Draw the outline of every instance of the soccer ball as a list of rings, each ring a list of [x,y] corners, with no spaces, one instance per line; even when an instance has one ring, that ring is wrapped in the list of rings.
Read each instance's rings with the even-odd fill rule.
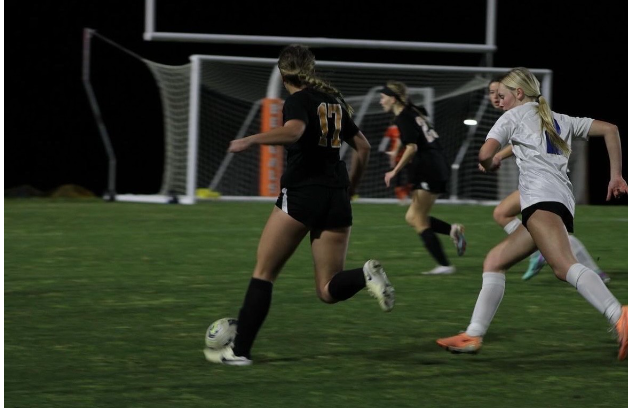
[[[205,335],[205,344],[208,348],[216,350],[223,348],[232,344],[237,334],[237,319],[231,318],[222,318],[212,323],[208,328]]]

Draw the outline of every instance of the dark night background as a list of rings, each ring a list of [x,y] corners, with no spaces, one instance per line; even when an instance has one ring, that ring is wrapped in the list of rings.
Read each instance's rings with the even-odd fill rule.
[[[187,64],[189,54],[239,55],[276,58],[281,47],[144,41],[144,2],[112,0],[9,1],[5,6],[6,35],[5,68],[5,189],[26,184],[47,192],[63,184],[78,184],[101,196],[107,186],[107,158],[81,81],[82,33],[84,27],[89,27],[145,58],[160,63],[176,65]],[[628,47],[627,2],[606,0],[579,5],[567,1],[532,0],[528,1],[499,1],[494,66],[503,67],[521,66],[553,69],[553,110],[575,116],[587,116],[618,124],[624,148],[624,176],[627,180]],[[426,2],[375,3],[365,2],[258,2],[250,6],[242,2],[174,1],[158,0],[156,31],[177,31],[233,34],[294,36],[483,44],[485,37],[485,0]],[[93,40],[92,79],[105,122],[118,156],[118,173],[127,175],[117,179],[118,192],[155,192],[159,185],[162,171],[163,131],[160,102],[155,82],[144,64],[98,40]],[[346,60],[451,65],[480,65],[481,55],[428,52],[356,50],[337,48],[315,48],[314,52],[319,60]],[[603,139],[597,138],[589,142],[590,200],[591,204],[604,204],[609,166]],[[328,4],[335,4],[335,14],[315,9]],[[626,197],[615,204],[628,205]]]

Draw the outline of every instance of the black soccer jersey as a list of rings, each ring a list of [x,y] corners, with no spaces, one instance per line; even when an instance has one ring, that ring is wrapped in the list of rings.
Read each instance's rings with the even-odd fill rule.
[[[395,119],[395,123],[398,127],[400,132],[400,138],[403,145],[412,144],[417,144],[417,151],[411,162],[407,164],[409,176],[412,182],[419,179],[441,180],[444,181],[448,179],[449,175],[449,171],[448,164],[441,145],[437,132],[433,129],[431,124],[424,119],[411,107],[405,107]]]
[[[281,179],[281,187],[293,187],[309,185],[320,185],[332,187],[349,187],[349,178],[345,162],[340,159],[339,153],[342,141],[353,137],[359,130],[348,113],[334,96],[309,88],[305,88],[289,96],[284,103],[283,112],[283,123],[296,118],[307,124],[304,133],[297,142],[285,146],[287,153],[287,167]]]

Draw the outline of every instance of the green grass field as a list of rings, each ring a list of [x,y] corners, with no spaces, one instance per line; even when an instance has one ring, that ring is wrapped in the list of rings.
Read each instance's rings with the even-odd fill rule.
[[[4,360],[4,401],[6,407],[211,407],[468,407],[572,407],[628,407],[628,363],[616,361],[617,345],[606,320],[569,285],[556,279],[547,267],[532,281],[521,281],[526,260],[508,273],[505,297],[478,355],[452,355],[437,347],[434,339],[454,334],[466,328],[480,288],[483,256],[505,234],[492,220],[492,207],[436,205],[433,216],[466,224],[468,252],[459,259],[446,236],[442,243],[459,272],[449,276],[424,276],[419,273],[435,266],[416,234],[404,222],[405,206],[355,204],[355,221],[346,267],[359,267],[370,257],[381,260],[397,292],[396,308],[384,314],[365,290],[350,300],[333,305],[323,304],[316,298],[308,240],[304,241],[281,275],[274,288],[272,308],[256,342],[251,367],[230,367],[207,364],[202,353],[204,331],[213,320],[237,314],[254,265],[258,238],[273,204],[209,202],[193,206],[111,203],[94,200],[59,201],[34,199],[5,201]],[[612,280],[609,288],[623,304],[628,302],[628,207],[579,206],[576,212],[576,234]]]

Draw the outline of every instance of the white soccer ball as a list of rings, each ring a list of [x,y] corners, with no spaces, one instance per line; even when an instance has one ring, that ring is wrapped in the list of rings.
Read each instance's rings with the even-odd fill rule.
[[[222,318],[212,323],[207,329],[205,337],[205,343],[208,348],[217,350],[232,344],[236,336],[237,330],[237,319],[231,318]]]

